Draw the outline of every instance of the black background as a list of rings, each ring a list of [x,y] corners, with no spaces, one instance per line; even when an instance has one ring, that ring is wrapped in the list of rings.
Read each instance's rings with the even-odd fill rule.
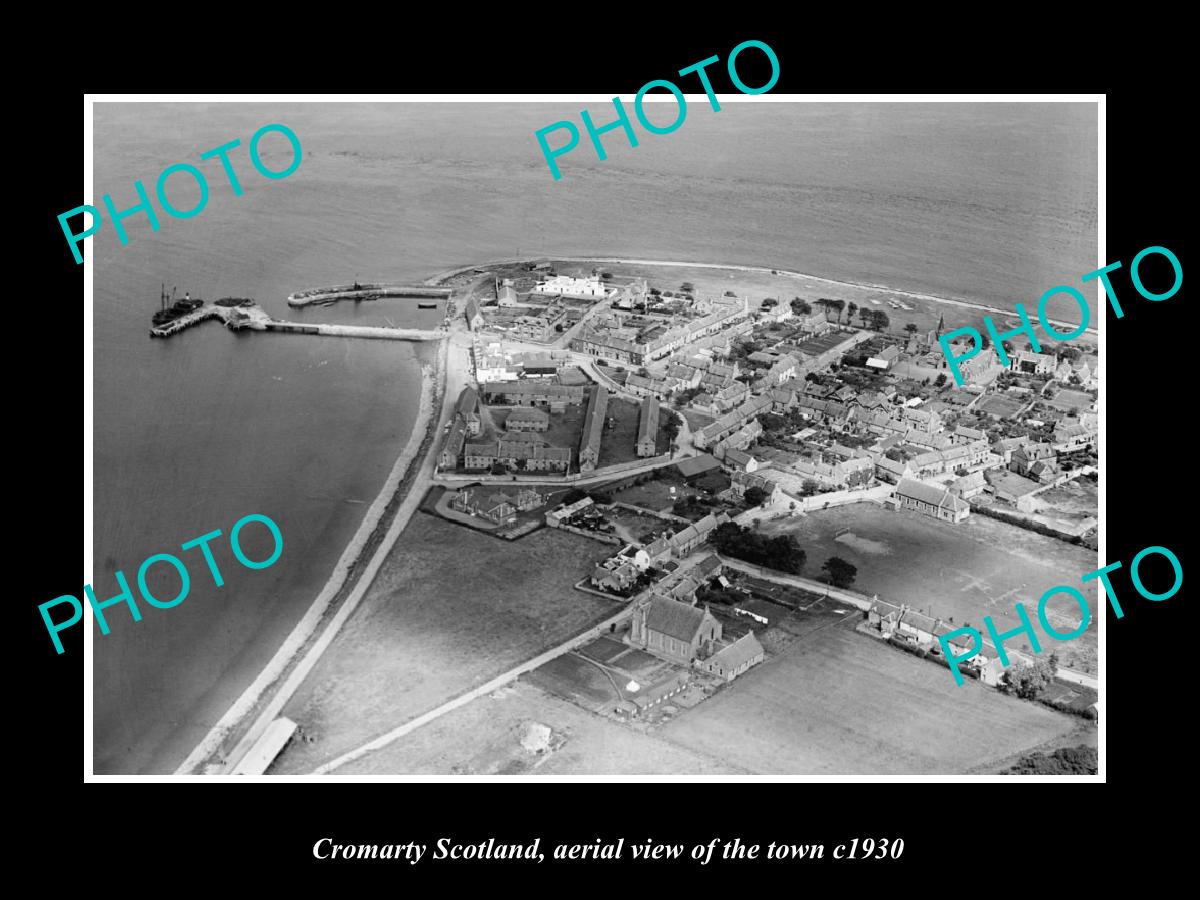
[[[1187,610],[1190,581],[1170,600],[1156,604],[1137,597],[1128,579],[1128,562],[1146,545],[1165,545],[1191,570],[1183,516],[1191,475],[1195,340],[1185,319],[1187,286],[1165,303],[1146,302],[1132,289],[1127,268],[1134,254],[1151,244],[1172,248],[1186,269],[1184,142],[1178,130],[1183,101],[1162,69],[1172,54],[1137,30],[1095,38],[1065,28],[1054,41],[1025,37],[1003,47],[940,38],[937,30],[856,43],[836,46],[822,29],[763,27],[761,19],[694,32],[610,23],[581,28],[534,18],[520,24],[520,45],[490,36],[423,39],[414,31],[394,58],[364,61],[356,51],[319,73],[291,49],[220,78],[192,76],[183,65],[144,86],[135,72],[89,79],[90,90],[137,89],[178,92],[254,90],[561,93],[598,92],[630,99],[640,86],[716,53],[723,62],[709,69],[717,93],[733,92],[723,68],[729,50],[744,39],[765,40],[779,56],[782,76],[771,92],[1107,92],[1107,260],[1125,263],[1112,277],[1126,310],[1122,320],[1107,311],[1106,375],[1101,387],[1108,424],[1102,459],[1106,480],[1107,561],[1126,563],[1112,578],[1127,614],[1119,621],[1107,610],[1106,786],[1022,782],[955,784],[300,784],[229,788],[224,784],[83,784],[82,627],[62,633],[66,654],[55,655],[36,605],[61,594],[82,594],[70,515],[79,496],[78,376],[68,352],[82,325],[83,267],[75,264],[55,216],[82,203],[80,164],[84,95],[66,86],[38,95],[26,125],[38,135],[21,167],[24,196],[11,235],[38,260],[32,291],[9,293],[22,304],[9,345],[10,516],[21,552],[9,558],[19,582],[9,599],[21,655],[9,672],[19,706],[6,731],[21,760],[14,776],[34,794],[22,818],[40,847],[95,865],[126,853],[138,873],[180,868],[224,886],[232,875],[300,877],[305,885],[350,883],[350,875],[379,875],[396,886],[467,868],[486,880],[548,872],[550,861],[535,868],[314,862],[312,844],[323,836],[341,843],[524,841],[592,843],[597,837],[691,844],[713,838],[834,844],[858,837],[905,838],[905,853],[899,862],[724,864],[747,890],[764,890],[768,882],[745,879],[774,867],[797,890],[863,873],[900,878],[936,891],[961,881],[983,891],[979,869],[998,874],[1014,866],[1015,854],[1035,851],[1088,866],[1105,847],[1166,837],[1127,813],[1132,804],[1166,802],[1191,766],[1179,728],[1191,720]],[[574,38],[598,42],[596,56],[548,57],[533,50],[564,29]],[[611,864],[595,868],[578,862],[556,868],[566,890],[571,876],[597,874],[588,886],[621,888]],[[1117,41],[1143,44],[1135,61],[1108,55],[1105,70],[1085,70],[1082,63]],[[738,58],[745,83],[761,85],[770,73],[753,49]],[[1170,583],[1164,562],[1151,560],[1142,577],[1152,589]],[[699,876],[701,886],[721,881],[719,871],[685,862],[673,866]],[[80,852],[61,848],[69,832],[84,840]],[[1097,800],[1100,789],[1118,791],[1118,806]],[[688,93],[700,89],[691,75],[675,81]],[[9,260],[14,279],[23,278],[19,253]]]

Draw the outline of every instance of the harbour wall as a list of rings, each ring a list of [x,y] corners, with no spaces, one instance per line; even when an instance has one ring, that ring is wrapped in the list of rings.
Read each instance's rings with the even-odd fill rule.
[[[452,289],[420,285],[360,284],[328,287],[296,292],[287,297],[288,306],[296,307],[345,299],[377,299],[383,297],[429,299],[446,300],[451,296]]]

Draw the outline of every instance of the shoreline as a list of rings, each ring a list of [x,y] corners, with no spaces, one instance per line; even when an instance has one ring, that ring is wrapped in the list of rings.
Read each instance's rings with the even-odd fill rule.
[[[369,584],[379,566],[370,564],[382,560],[381,541],[389,548],[400,532],[393,527],[402,517],[402,506],[411,496],[438,429],[434,413],[444,399],[445,356],[446,340],[434,365],[423,365],[420,403],[413,429],[385,482],[316,598],[268,663],[175,770],[174,775],[209,774],[215,763],[218,775],[228,762],[236,762],[236,751],[251,746],[259,731],[271,723],[276,709],[282,707],[327,644],[324,638],[332,639]],[[221,752],[236,730],[258,710],[257,719],[227,754]],[[260,711],[266,693],[285,677],[282,687]],[[336,605],[337,611],[319,636],[317,631]],[[387,532],[381,536],[376,533],[391,514]],[[205,765],[206,772],[195,771]]]
[[[928,302],[941,303],[1015,317],[1015,308],[1009,309],[963,298],[952,298],[862,281],[840,280],[782,268],[754,265],[640,259],[596,256],[567,256],[545,255],[531,258],[503,258],[448,270],[428,280],[430,284],[476,269],[529,262],[541,259],[577,263],[600,263],[726,270],[810,280],[839,287],[885,292],[902,297]],[[1048,318],[1049,323],[1073,329],[1077,327],[1077,323]],[[1099,338],[1097,329],[1089,326],[1084,333]]]

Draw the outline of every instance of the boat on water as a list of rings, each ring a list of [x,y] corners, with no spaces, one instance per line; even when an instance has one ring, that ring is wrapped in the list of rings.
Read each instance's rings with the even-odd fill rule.
[[[201,298],[190,298],[190,292],[185,292],[185,298],[176,300],[175,296],[177,288],[173,288],[169,299],[163,283],[160,294],[160,310],[154,313],[152,317],[152,323],[156,326],[165,325],[178,318],[203,306],[204,302]]]

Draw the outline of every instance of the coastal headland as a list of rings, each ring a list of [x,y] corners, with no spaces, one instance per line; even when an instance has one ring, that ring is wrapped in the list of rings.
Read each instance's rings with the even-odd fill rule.
[[[422,289],[390,285],[400,293],[379,294],[381,285],[353,285],[299,292],[287,298],[292,307],[377,295],[445,298],[447,325],[436,331],[279,323],[254,306],[246,312],[251,330],[318,329],[304,333],[370,337],[419,333],[411,340],[441,340],[436,365],[425,370],[418,422],[387,481],[311,608],[266,668],[180,766],[175,774],[227,774],[281,714],[298,721],[305,737],[283,752],[274,773],[324,772],[352,761],[370,771],[383,771],[392,752],[395,765],[442,771],[453,763],[473,772],[480,763],[446,755],[432,763],[404,758],[439,733],[503,698],[520,675],[519,694],[536,714],[575,720],[522,673],[572,665],[579,644],[621,624],[629,607],[617,602],[588,600],[569,588],[611,551],[587,539],[553,530],[494,548],[495,539],[415,512],[436,479],[457,480],[453,474],[435,476],[439,438],[453,421],[461,389],[476,384],[475,363],[481,341],[502,341],[518,352],[563,351],[564,365],[577,366],[591,382],[604,383],[594,360],[566,348],[593,311],[543,342],[475,330],[463,314],[489,296],[502,277],[541,267],[607,270],[616,284],[644,278],[675,291],[678,281],[693,282],[696,295],[738,297],[750,313],[769,297],[785,304],[796,294],[845,300],[890,312],[892,332],[909,323],[926,332],[942,318],[949,327],[1009,311],[1001,306],[830,279],[760,266],[598,257],[544,257],[536,259],[506,259],[455,268],[429,278]],[[1031,746],[1064,729],[1056,714],[1006,704],[1007,715],[1029,726],[1005,751]],[[711,771],[775,771],[773,764],[743,767],[695,740],[675,741],[664,731],[666,741],[700,757]],[[638,744],[636,771],[653,772],[660,741],[629,738]],[[832,746],[827,753],[787,761],[816,772],[835,765],[841,747]],[[965,766],[966,758],[941,761],[897,761],[897,771],[928,771],[931,765]],[[914,683],[927,673],[926,663],[898,658],[895,667]],[[1004,702],[987,693],[974,698],[983,717]],[[850,632],[851,621],[827,615],[819,624]],[[233,328],[229,314],[206,308],[195,319],[220,318]],[[678,456],[695,456],[685,424]],[[547,563],[550,558],[578,560],[579,571]],[[785,667],[781,663],[759,673],[759,682]],[[807,619],[796,612],[798,633],[807,634]],[[487,473],[474,480],[499,482],[503,476]],[[503,567],[513,583],[492,576]],[[847,637],[861,655],[875,654]],[[796,638],[788,631],[779,639],[789,646]],[[526,610],[519,596],[537,598]],[[565,487],[584,478],[558,479]],[[897,756],[916,752],[904,746]]]

